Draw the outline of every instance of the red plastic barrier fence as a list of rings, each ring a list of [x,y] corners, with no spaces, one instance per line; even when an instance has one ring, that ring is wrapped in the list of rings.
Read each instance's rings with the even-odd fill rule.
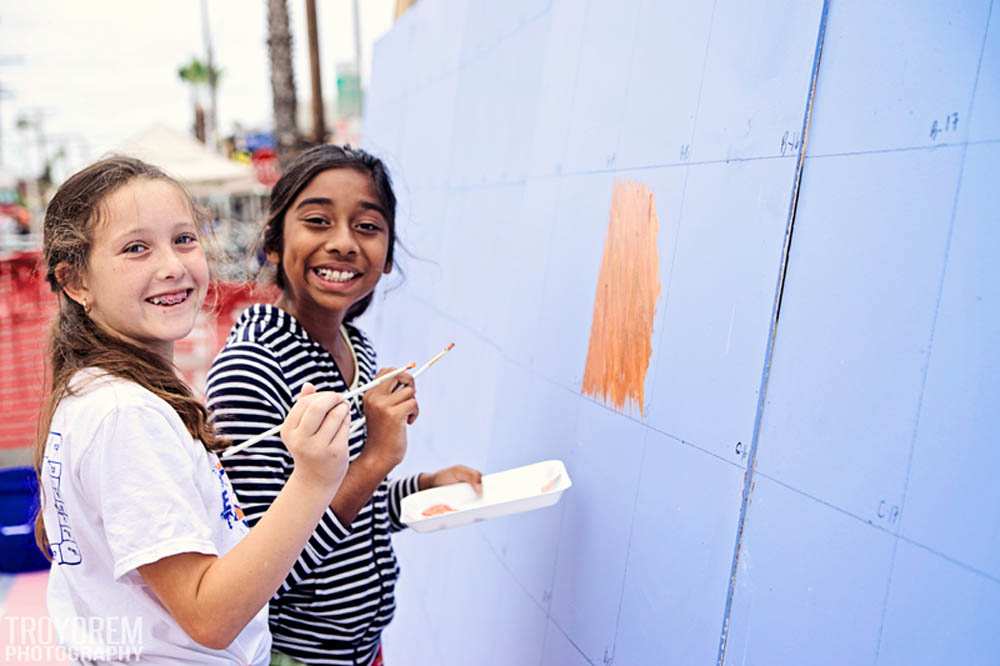
[[[39,252],[16,254],[0,261],[0,448],[11,448],[29,446],[34,440],[37,416],[45,380],[44,367],[45,343],[52,312],[55,307],[55,298],[38,270]]]
[[[39,409],[43,401],[46,382],[46,348],[50,323],[56,307],[56,300],[39,269],[40,252],[27,252],[0,259],[0,449],[27,447],[34,443]],[[205,377],[216,352],[220,349],[235,318],[249,303],[270,300],[274,293],[250,283],[217,283],[212,286],[203,311],[190,335],[175,345],[175,362],[189,383],[199,392],[203,389]]]

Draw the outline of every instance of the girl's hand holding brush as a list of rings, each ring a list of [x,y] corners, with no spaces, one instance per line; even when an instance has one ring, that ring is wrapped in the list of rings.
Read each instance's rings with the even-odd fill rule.
[[[388,471],[395,467],[404,459],[407,447],[406,426],[413,423],[419,415],[419,406],[417,402],[415,380],[412,374],[405,372],[398,375],[395,382],[385,382],[369,390],[364,396],[363,403],[367,433],[367,441],[363,455],[371,458]],[[390,372],[392,368],[384,368],[375,377],[380,377]]]

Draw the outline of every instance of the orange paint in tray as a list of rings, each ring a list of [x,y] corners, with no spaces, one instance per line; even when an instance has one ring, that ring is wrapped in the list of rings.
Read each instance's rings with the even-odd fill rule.
[[[426,509],[421,513],[425,517],[431,517],[453,512],[457,510],[446,504],[435,504]]]

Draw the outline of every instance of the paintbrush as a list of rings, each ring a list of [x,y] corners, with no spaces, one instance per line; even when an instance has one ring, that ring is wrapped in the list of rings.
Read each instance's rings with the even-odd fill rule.
[[[385,374],[369,382],[364,385],[347,392],[343,394],[345,401],[352,399],[373,388],[406,371],[416,367],[415,362],[411,362],[405,366]]]
[[[455,344],[454,342],[447,344],[446,348],[437,354],[420,367],[412,376],[415,379],[437,362],[445,355],[454,348]],[[364,426],[366,419],[363,417],[356,421],[352,422],[350,427],[349,434],[353,434]],[[403,384],[398,384],[395,388],[399,388]]]
[[[379,377],[363,385],[343,394],[344,401],[348,401],[402,373],[415,367],[416,363],[412,362],[407,365]],[[235,454],[261,441],[280,432],[281,425],[277,425],[237,445],[231,447],[222,452],[221,457],[226,458]]]
[[[452,342],[447,345],[445,349],[438,353],[413,373],[413,378],[415,379],[437,362],[445,355],[454,348],[455,344]]]

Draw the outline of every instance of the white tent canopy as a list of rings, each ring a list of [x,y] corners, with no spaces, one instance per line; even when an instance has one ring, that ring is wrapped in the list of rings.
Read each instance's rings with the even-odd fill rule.
[[[15,189],[17,185],[17,179],[14,174],[6,171],[0,168],[0,189],[9,190]]]
[[[182,183],[194,195],[200,197],[223,196],[233,194],[264,194],[268,190],[257,181],[252,167],[229,160],[208,149],[191,137],[161,124],[156,124],[125,141],[116,152],[141,159],[159,167]]]

